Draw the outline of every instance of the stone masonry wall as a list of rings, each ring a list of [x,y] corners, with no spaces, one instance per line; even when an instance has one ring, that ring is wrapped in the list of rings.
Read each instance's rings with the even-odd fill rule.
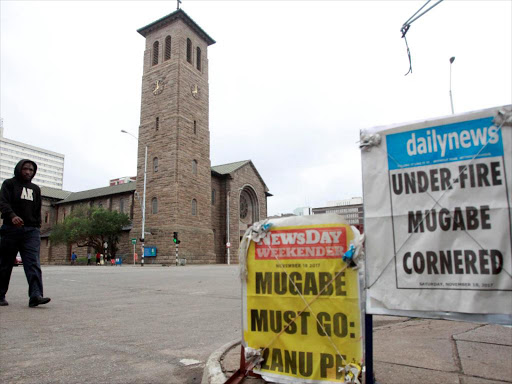
[[[146,36],[146,50],[144,56],[144,72],[142,82],[141,120],[139,135],[137,190],[141,197],[143,193],[145,147],[148,148],[148,166],[146,188],[145,246],[157,246],[157,262],[166,264],[175,262],[175,247],[172,242],[173,232],[179,232],[180,246],[180,257],[186,257],[188,263],[216,263],[213,242],[213,232],[211,224],[211,170],[209,156],[208,101],[207,44],[180,19],[171,24]],[[141,212],[135,210],[133,232],[140,239],[142,218]],[[169,60],[164,60],[166,36],[171,36],[171,56]],[[159,41],[158,65],[152,65],[154,41]],[[192,64],[186,61],[187,38],[192,40]],[[201,70],[196,69],[196,49],[199,45],[201,52]]]
[[[267,216],[267,204],[264,185],[261,181],[252,165],[251,164],[247,164],[233,173],[233,179],[229,181],[228,189],[230,196],[230,236],[229,240],[231,244],[230,254],[230,259],[231,263],[238,263],[238,253],[241,235],[240,234],[239,220],[240,214],[240,190],[243,188],[249,187],[255,192],[259,209],[259,216],[258,221],[265,219]]]

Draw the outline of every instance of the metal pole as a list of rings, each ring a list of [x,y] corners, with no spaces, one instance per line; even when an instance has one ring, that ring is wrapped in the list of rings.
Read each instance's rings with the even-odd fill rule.
[[[147,159],[148,147],[149,146],[145,145],[145,150],[144,173],[144,182],[143,191],[142,214],[142,223],[141,246],[141,266],[144,267],[144,250],[145,246],[144,242],[145,236],[145,216],[146,208],[145,210],[146,194],[146,189],[147,167]],[[141,143],[139,138],[129,132],[125,130],[121,130],[122,133],[128,134],[137,140],[140,145]],[[134,249],[135,251],[135,244]],[[135,265],[135,259],[134,262]]]
[[[146,144],[145,149],[145,153],[144,174],[143,196],[142,218],[142,250],[141,265],[143,268],[144,264],[144,249],[145,229],[145,221],[146,205],[145,207],[146,199],[146,188],[147,166],[147,155],[148,147]]]
[[[135,267],[135,244],[133,244],[133,263]]]
[[[227,230],[226,228],[227,236],[227,243],[230,243],[230,219],[229,192],[228,192],[226,196],[227,200],[226,204],[227,204],[226,210],[226,214]],[[230,248],[227,248],[227,264],[230,265]]]
[[[450,60],[450,88],[449,92],[451,105],[451,111],[453,115],[454,113],[453,101],[452,94],[452,90],[451,86],[452,80],[452,63],[454,62],[455,58],[456,57],[451,57]]]
[[[366,368],[365,379],[366,384],[377,384],[374,382],[373,363],[373,320],[372,315],[365,314],[365,364]]]
[[[178,249],[178,245],[176,242],[175,248],[176,264],[177,267],[179,264],[179,256]]]

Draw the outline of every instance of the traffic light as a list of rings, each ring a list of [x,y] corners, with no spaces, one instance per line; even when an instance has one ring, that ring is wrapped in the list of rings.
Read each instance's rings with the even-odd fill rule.
[[[181,241],[178,238],[178,232],[173,232],[173,242],[176,244],[180,244]]]

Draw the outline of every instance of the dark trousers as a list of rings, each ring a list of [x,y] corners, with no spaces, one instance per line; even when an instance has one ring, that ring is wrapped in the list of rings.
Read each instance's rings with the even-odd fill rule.
[[[33,227],[18,227],[10,225],[3,225],[0,229],[0,297],[4,297],[8,290],[12,270],[17,253],[20,252],[26,277],[29,287],[29,298],[43,296],[43,291],[42,276],[39,257],[40,245],[40,232],[39,228]]]

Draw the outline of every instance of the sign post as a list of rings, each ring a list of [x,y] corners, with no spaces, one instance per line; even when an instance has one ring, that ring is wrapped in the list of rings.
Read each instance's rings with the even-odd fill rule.
[[[136,238],[132,238],[131,241],[133,245],[133,259],[134,265],[135,267],[136,257],[135,247],[136,243]]]
[[[357,270],[350,267],[343,259],[354,238],[354,232],[350,226],[342,222],[341,216],[328,214],[273,220],[269,231],[256,240],[249,240],[246,255],[247,278],[242,283],[243,311],[243,344],[246,353],[245,360],[256,354],[259,361],[252,370],[268,381],[279,383],[298,383],[309,382],[342,383],[351,378],[360,376],[363,358],[359,276]]]
[[[368,145],[362,152],[362,158],[366,245],[367,295],[367,313],[500,323],[511,323],[510,304],[512,300],[512,244],[510,219],[512,180],[509,176],[512,165],[512,138],[510,124],[512,105],[409,124],[397,125],[377,131],[365,137],[379,136],[378,140],[368,140]]]

